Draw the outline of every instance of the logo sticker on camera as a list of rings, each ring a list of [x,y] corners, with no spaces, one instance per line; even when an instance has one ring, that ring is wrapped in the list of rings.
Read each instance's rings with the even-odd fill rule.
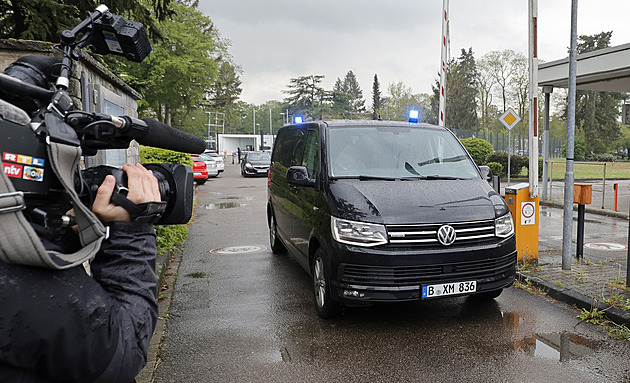
[[[3,162],[2,164],[4,173],[9,177],[18,178],[22,178],[22,172],[23,168],[22,166]]]
[[[23,177],[21,178],[28,180],[42,182],[43,180],[44,173],[44,169],[27,166],[25,166],[24,168]]]
[[[8,161],[18,163],[25,165],[30,165],[35,166],[44,167],[45,161],[44,159],[40,158],[7,152],[4,152],[2,158],[3,161]]]

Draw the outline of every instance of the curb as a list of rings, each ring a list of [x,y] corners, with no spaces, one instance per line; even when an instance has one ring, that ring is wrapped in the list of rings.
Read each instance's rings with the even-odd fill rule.
[[[630,328],[630,313],[610,306],[591,297],[586,296],[575,291],[565,288],[561,288],[549,282],[538,277],[534,277],[517,271],[518,278],[529,281],[532,285],[540,289],[549,296],[555,299],[577,307],[583,309],[592,310],[596,303],[599,311],[605,311],[606,318],[617,324],[623,324]]]

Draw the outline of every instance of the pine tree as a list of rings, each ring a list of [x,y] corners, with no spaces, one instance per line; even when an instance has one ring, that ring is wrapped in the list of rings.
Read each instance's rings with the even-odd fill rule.
[[[343,81],[342,88],[344,93],[346,93],[349,97],[349,104],[352,112],[356,113],[360,113],[365,111],[365,101],[363,100],[363,96],[362,91],[354,74],[351,69],[347,73]]]
[[[377,120],[380,116],[380,111],[382,108],[382,98],[380,90],[380,87],[377,75],[375,73],[374,77],[372,89],[372,119]]]

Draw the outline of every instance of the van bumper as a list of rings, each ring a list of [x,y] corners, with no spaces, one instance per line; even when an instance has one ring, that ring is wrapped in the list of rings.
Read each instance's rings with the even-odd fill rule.
[[[476,294],[493,291],[512,286],[515,279],[517,258],[514,236],[495,243],[454,248],[428,249],[383,249],[363,248],[334,243],[329,270],[336,272],[330,276],[333,297],[338,300],[348,303],[392,302],[416,300],[422,299],[422,287],[437,284],[476,281]]]

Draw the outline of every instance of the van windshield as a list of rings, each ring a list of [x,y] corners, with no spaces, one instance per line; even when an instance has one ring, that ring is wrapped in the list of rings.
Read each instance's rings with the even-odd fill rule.
[[[456,138],[447,131],[412,127],[364,127],[337,127],[328,130],[327,145],[330,175],[337,178],[356,177],[366,179],[371,177],[441,179],[470,179],[479,177],[476,168]]]

